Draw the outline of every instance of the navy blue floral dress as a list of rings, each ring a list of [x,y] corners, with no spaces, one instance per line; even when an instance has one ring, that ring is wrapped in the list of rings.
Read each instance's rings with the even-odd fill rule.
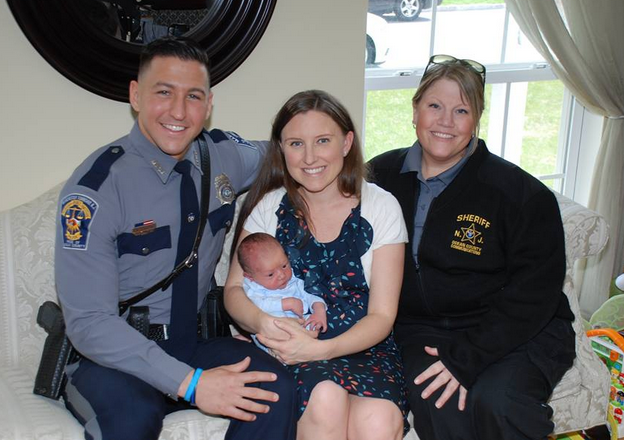
[[[367,314],[369,291],[360,258],[371,246],[374,232],[369,222],[360,216],[360,206],[355,207],[345,222],[337,239],[329,243],[320,243],[310,234],[304,221],[298,218],[285,194],[276,213],[278,219],[276,237],[286,251],[296,276],[304,280],[306,292],[320,296],[327,304],[327,332],[319,334],[319,339],[329,339],[342,334]],[[368,350],[340,358],[302,363],[289,367],[295,377],[298,389],[300,416],[304,412],[312,391],[318,383],[328,380],[335,382],[353,395],[388,399],[397,404],[404,416],[404,435],[410,429],[406,418],[408,409],[400,354],[392,335]]]

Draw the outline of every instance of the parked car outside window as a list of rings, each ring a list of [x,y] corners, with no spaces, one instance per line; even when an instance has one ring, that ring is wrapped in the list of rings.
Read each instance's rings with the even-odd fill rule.
[[[366,37],[365,64],[368,67],[385,62],[389,51],[388,30],[388,24],[384,18],[370,13],[367,14]]]
[[[413,21],[417,19],[423,9],[432,9],[433,1],[437,1],[437,5],[441,4],[443,0],[369,0],[368,5],[368,12],[380,15],[394,13],[399,21]]]

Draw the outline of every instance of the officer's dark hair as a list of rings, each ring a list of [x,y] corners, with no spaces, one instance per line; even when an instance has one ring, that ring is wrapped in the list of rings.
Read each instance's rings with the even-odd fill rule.
[[[205,66],[208,73],[210,65],[208,56],[203,48],[195,41],[186,37],[164,37],[151,42],[144,47],[140,57],[138,73],[138,77],[147,69],[154,58],[159,57],[174,57],[184,61],[196,61]]]
[[[251,264],[251,252],[256,249],[258,245],[266,245],[271,244],[281,248],[281,246],[277,239],[269,234],[261,232],[253,233],[245,237],[238,246],[237,253],[237,257],[240,265],[244,272],[248,273],[252,273]]]
[[[278,112],[274,119],[269,147],[258,176],[252,185],[242,207],[234,236],[233,247],[235,247],[245,220],[259,201],[269,192],[282,186],[286,189],[289,200],[295,211],[303,217],[307,224],[312,225],[307,204],[298,191],[299,185],[288,173],[283,153],[281,147],[281,137],[283,129],[296,115],[312,111],[318,111],[328,116],[337,124],[344,135],[353,131],[353,144],[344,159],[343,167],[337,178],[338,189],[346,197],[354,196],[360,199],[362,182],[368,175],[368,169],[364,161],[361,145],[353,122],[346,108],[334,97],[325,91],[317,90],[307,90],[296,94],[289,99]]]

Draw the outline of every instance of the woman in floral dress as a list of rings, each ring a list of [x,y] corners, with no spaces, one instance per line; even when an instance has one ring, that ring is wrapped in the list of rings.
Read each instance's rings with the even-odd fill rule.
[[[343,106],[326,92],[312,90],[299,93],[286,102],[275,118],[269,149],[261,172],[242,208],[235,243],[250,233],[265,232],[274,235],[285,249],[296,276],[304,280],[307,291],[323,298],[327,304],[328,330],[320,334],[306,330],[297,320],[271,317],[253,305],[242,289],[243,272],[235,258],[232,264],[225,291],[226,308],[242,328],[252,333],[282,361],[290,366],[298,385],[300,420],[298,426],[298,439],[383,440],[400,439],[408,429],[406,395],[400,355],[391,332],[397,309],[407,235],[399,203],[388,193],[365,180],[366,171],[360,144],[351,119]]]

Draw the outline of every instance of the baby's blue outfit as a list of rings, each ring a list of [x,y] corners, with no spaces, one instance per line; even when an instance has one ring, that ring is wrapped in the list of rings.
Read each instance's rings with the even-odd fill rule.
[[[244,278],[243,287],[250,300],[258,307],[265,312],[276,317],[282,317],[299,318],[296,314],[291,311],[284,311],[282,308],[282,298],[293,297],[301,300],[303,304],[304,315],[303,318],[306,319],[312,314],[312,305],[315,303],[322,303],[327,307],[325,301],[318,296],[306,292],[304,288],[304,281],[294,276],[291,268],[291,278],[287,285],[282,289],[270,290],[251,280]],[[253,334],[252,338],[258,347],[268,352],[268,349],[258,341]]]

